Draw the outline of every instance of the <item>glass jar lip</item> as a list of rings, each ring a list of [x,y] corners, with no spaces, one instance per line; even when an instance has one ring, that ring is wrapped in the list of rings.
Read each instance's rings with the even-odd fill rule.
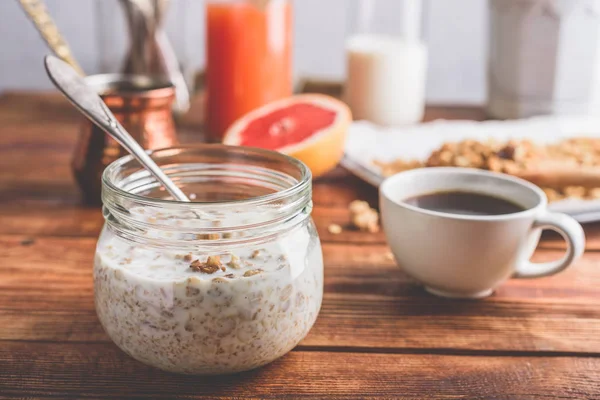
[[[197,209],[209,206],[222,205],[230,205],[235,206],[242,205],[249,206],[281,200],[305,190],[312,183],[312,174],[308,166],[298,159],[276,151],[252,147],[201,143],[203,144],[183,145],[146,151],[150,157],[167,156],[177,152],[188,151],[212,150],[217,151],[236,152],[240,155],[252,156],[251,155],[274,158],[287,163],[297,168],[300,173],[300,178],[292,186],[276,192],[241,200],[227,200],[200,202],[184,202],[175,200],[151,198],[126,191],[116,185],[112,179],[121,167],[136,160],[132,155],[126,155],[116,160],[107,166],[102,175],[103,185],[115,194],[136,202],[177,208],[182,207]]]

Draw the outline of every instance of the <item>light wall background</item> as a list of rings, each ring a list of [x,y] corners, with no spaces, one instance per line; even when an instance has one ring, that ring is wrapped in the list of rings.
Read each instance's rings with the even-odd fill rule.
[[[430,103],[446,103],[467,104],[484,102],[486,94],[487,12],[488,0],[424,0],[423,35],[429,47],[427,98]],[[47,7],[87,73],[114,72],[118,70],[127,47],[127,37],[124,18],[117,0],[46,0]],[[341,81],[345,75],[344,41],[351,29],[351,9],[356,6],[358,0],[295,0],[295,72],[297,76]],[[51,87],[42,67],[42,56],[48,52],[42,40],[15,0],[0,0],[0,90],[47,89]],[[172,0],[167,22],[167,30],[172,43],[188,74],[204,66],[204,0]],[[398,0],[377,0],[391,3]]]

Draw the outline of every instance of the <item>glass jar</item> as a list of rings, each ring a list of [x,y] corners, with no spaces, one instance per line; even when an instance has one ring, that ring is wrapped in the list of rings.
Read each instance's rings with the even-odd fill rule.
[[[293,13],[291,1],[287,0],[208,0],[206,4],[207,31],[206,35],[207,89],[207,129],[214,140],[220,139],[230,125],[245,114],[267,103],[290,96],[292,92],[292,21]]]
[[[103,175],[103,212],[106,222],[97,245],[94,270],[95,303],[98,316],[106,332],[119,347],[137,360],[168,371],[191,374],[217,374],[238,372],[262,366],[287,353],[304,338],[316,320],[322,302],[323,286],[323,260],[319,238],[311,218],[311,173],[299,160],[271,151],[219,145],[202,145],[195,147],[172,148],[151,152],[152,157],[194,202],[185,203],[172,200],[159,184],[131,156],[123,157],[108,166]]]

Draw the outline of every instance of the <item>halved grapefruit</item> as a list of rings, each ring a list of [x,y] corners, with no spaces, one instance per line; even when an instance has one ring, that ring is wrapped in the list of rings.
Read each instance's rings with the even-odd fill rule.
[[[256,147],[278,151],[303,161],[311,169],[313,177],[317,177],[334,168],[342,158],[347,130],[352,120],[351,113],[346,104],[332,97],[318,94],[302,94],[270,103],[247,114],[235,122],[227,131],[223,140],[223,144]]]

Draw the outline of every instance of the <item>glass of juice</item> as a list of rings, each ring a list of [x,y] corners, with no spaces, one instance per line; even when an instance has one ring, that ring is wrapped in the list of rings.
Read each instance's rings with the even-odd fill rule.
[[[207,128],[212,140],[220,140],[227,129],[234,121],[250,111],[272,101],[292,95],[292,3],[288,0],[208,0],[206,4],[207,25],[207,84]]]

